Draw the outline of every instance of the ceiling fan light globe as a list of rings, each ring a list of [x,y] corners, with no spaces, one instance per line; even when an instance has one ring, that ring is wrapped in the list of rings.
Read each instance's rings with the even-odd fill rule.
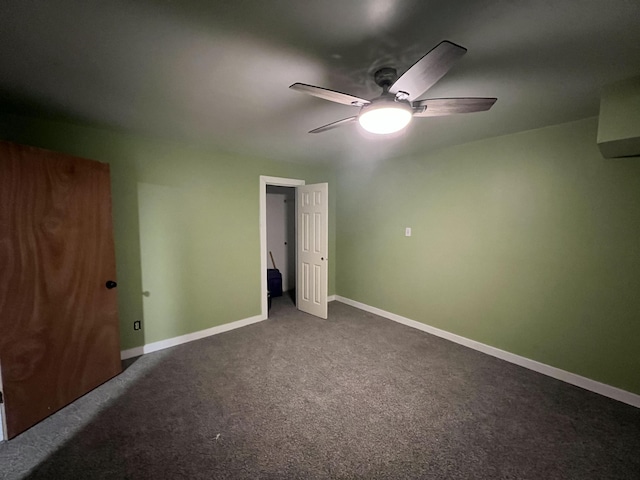
[[[411,110],[400,104],[394,105],[386,105],[375,108],[364,109],[358,117],[358,121],[362,128],[368,132],[375,134],[389,134],[397,132],[405,128],[411,121],[413,114]]]

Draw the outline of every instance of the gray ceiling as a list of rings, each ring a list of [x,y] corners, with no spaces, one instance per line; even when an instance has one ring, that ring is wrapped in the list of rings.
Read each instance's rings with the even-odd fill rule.
[[[174,0],[47,1],[3,0],[0,4],[0,111],[63,119],[174,140],[211,145],[219,149],[255,156],[295,161],[338,161],[392,157],[597,115],[601,86],[640,74],[640,2],[636,0],[497,0],[493,1],[413,0]],[[401,73],[444,38],[466,47],[468,52],[447,75],[422,97],[473,96],[499,97],[492,111],[466,115],[416,119],[404,134],[396,138],[366,138],[356,124],[313,136],[308,130],[357,113],[357,108],[336,104],[288,90],[293,82],[314,84],[371,99],[380,93],[371,76],[379,66],[394,66]]]

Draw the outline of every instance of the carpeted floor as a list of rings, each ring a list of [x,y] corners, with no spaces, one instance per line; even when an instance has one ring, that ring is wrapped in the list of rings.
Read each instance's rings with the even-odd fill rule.
[[[0,478],[42,479],[179,479],[322,479],[326,478],[399,479],[640,479],[640,410],[336,302],[330,304],[328,321],[297,312],[286,297],[276,298],[268,321],[138,358],[124,373],[13,440],[0,445]]]

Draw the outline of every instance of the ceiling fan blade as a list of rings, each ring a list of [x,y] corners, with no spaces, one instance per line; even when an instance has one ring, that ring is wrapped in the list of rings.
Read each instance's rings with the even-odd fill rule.
[[[367,100],[363,99],[347,94],[319,87],[300,83],[294,83],[289,88],[300,92],[305,93],[334,102],[346,105],[361,106],[371,103]]]
[[[446,74],[449,70],[466,52],[466,48],[460,46],[448,41],[443,41],[426,54],[403,74],[396,81],[389,89],[390,93],[395,94],[401,91],[408,94],[408,100],[412,101],[420,96]]]
[[[350,117],[322,126],[310,131],[309,133],[321,133],[347,124],[356,122],[358,116],[353,116],[355,117]]]
[[[414,117],[418,117],[441,116],[453,114],[479,112],[489,110],[497,100],[497,98],[489,98],[470,97],[466,98],[449,98],[429,99],[413,102],[413,107],[418,109],[414,114]],[[424,106],[424,111],[419,110]]]

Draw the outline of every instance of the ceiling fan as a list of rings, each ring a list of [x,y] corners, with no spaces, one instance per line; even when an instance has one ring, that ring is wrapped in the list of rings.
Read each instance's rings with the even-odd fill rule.
[[[345,125],[357,122],[367,131],[377,134],[387,134],[399,131],[406,127],[414,117],[441,116],[462,113],[469,113],[489,110],[498,99],[473,97],[453,98],[440,98],[416,100],[446,74],[449,70],[466,52],[465,48],[448,41],[442,41],[398,78],[395,68],[384,67],[374,73],[374,82],[384,90],[379,97],[369,100],[332,90],[301,83],[294,83],[288,88],[338,103],[359,107],[360,111],[358,115],[339,120],[312,130],[308,133],[319,133]]]

